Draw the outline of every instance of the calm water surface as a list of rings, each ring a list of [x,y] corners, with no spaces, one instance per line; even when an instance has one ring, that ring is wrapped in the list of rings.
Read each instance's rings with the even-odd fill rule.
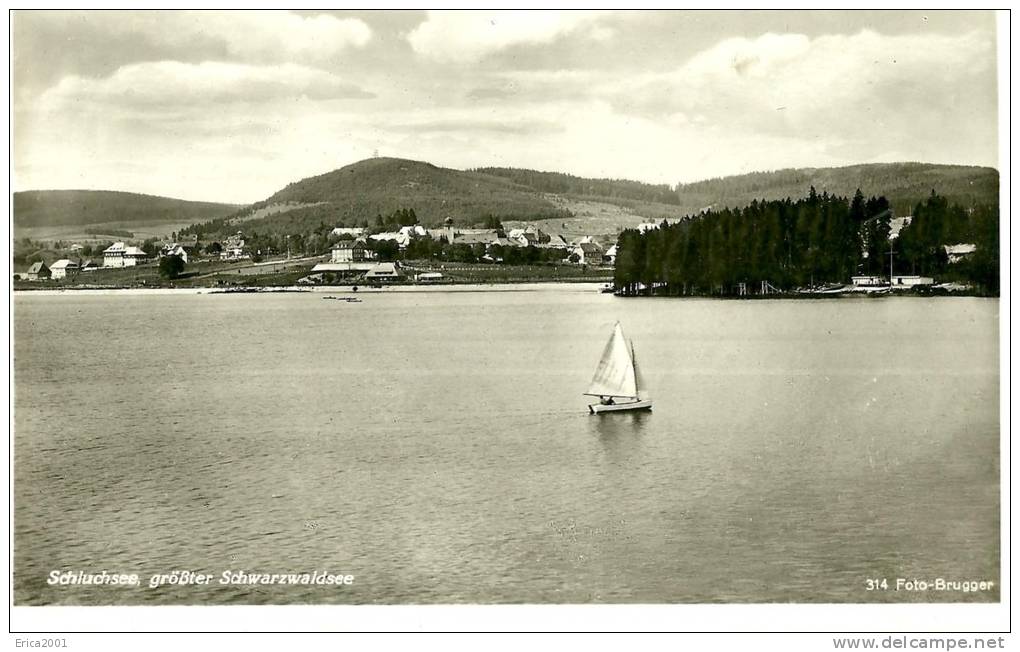
[[[18,295],[15,299],[15,601],[19,604],[451,603],[996,601],[999,593],[868,593],[867,578],[999,580],[999,414],[998,300],[901,298],[771,301],[616,299],[584,286],[540,286],[512,292],[362,293],[359,305],[321,299],[319,294],[235,295]],[[351,573],[356,578],[350,587],[55,587],[45,584],[50,570],[152,574],[175,570]],[[633,340],[656,405],[652,414],[588,416],[582,394],[616,318]]]

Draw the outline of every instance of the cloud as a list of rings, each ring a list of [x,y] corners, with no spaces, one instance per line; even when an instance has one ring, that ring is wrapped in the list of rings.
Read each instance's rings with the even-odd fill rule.
[[[175,27],[192,34],[199,34],[221,41],[231,55],[259,60],[316,60],[333,56],[350,47],[363,47],[372,39],[372,31],[362,20],[354,18],[341,19],[328,15],[300,16],[287,11],[225,12],[203,12],[174,12],[169,15],[172,22],[171,29],[163,25],[155,37],[173,38],[170,30]]]
[[[62,11],[35,13],[27,17],[68,34],[95,33],[121,38],[139,38],[167,51],[181,54],[170,58],[185,58],[196,49],[219,52],[225,59],[249,62],[303,61],[308,62],[326,61],[350,48],[361,48],[369,43],[373,35],[369,25],[357,18],[339,18],[329,15],[302,16],[288,11],[142,11],[128,12]]]
[[[170,61],[125,65],[109,77],[98,79],[75,76],[66,77],[42,95],[41,102],[45,107],[54,108],[85,104],[127,108],[191,107],[236,102],[262,102],[286,98],[331,99],[367,99],[374,95],[327,72],[294,64],[259,66],[218,62],[194,64]]]
[[[441,61],[476,61],[492,53],[517,45],[550,43],[560,37],[590,27],[589,36],[602,41],[612,37],[612,31],[593,25],[606,12],[554,11],[519,11],[457,11],[429,12],[427,19],[407,35],[407,39],[416,53]]]
[[[976,103],[987,107],[989,98],[981,96],[981,89],[995,88],[988,78],[994,75],[994,44],[976,32],[957,36],[927,35],[883,35],[867,30],[851,35],[825,35],[814,38],[799,34],[767,34],[752,39],[730,38],[700,53],[672,72],[638,75],[623,84],[601,89],[619,110],[658,117],[675,113],[708,116],[711,123],[796,134],[800,129],[823,135],[846,129],[880,129],[884,123],[899,124],[929,117],[945,120],[957,112],[973,109],[965,95],[970,94]]]
[[[396,132],[431,133],[461,133],[468,134],[478,132],[485,132],[523,136],[532,136],[538,134],[546,134],[564,131],[565,127],[559,122],[551,120],[519,119],[482,119],[459,118],[455,119],[427,119],[405,124],[396,123],[388,126],[387,129]]]

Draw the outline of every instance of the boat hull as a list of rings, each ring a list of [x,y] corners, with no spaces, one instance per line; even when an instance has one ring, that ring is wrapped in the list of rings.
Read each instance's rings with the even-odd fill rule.
[[[652,408],[652,401],[648,400],[640,400],[621,403],[616,403],[609,405],[599,403],[595,404],[589,405],[590,414],[598,414],[610,412],[649,410]]]

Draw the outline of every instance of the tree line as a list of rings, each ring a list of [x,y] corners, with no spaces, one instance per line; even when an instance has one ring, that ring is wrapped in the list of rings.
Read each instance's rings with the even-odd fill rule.
[[[642,234],[632,229],[619,236],[615,278],[616,287],[634,293],[640,285],[661,294],[686,295],[738,294],[740,285],[755,289],[763,281],[780,290],[830,283],[847,283],[852,275],[887,275],[891,246],[897,273],[916,273],[971,282],[990,294],[998,292],[998,207],[982,206],[967,209],[951,204],[933,191],[927,200],[915,206],[913,219],[890,244],[892,212],[885,196],[866,198],[859,188],[852,198],[818,192],[812,186],[806,198],[752,202],[746,208],[709,210]],[[950,266],[944,244],[975,243],[979,249],[967,260]]]

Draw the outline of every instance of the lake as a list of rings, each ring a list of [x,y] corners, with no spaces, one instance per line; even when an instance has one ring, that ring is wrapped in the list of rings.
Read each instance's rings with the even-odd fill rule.
[[[14,603],[67,604],[987,602],[999,601],[999,300],[901,297],[811,300],[623,299],[600,294],[593,285],[530,285],[503,291],[358,292],[361,303],[322,300],[323,294],[19,293],[15,297]],[[633,342],[655,405],[651,413],[590,416],[583,394],[616,319]],[[351,585],[220,585],[221,572],[352,574]],[[139,574],[140,587],[46,584],[53,570]],[[987,591],[894,591],[895,580],[932,580],[995,581]],[[148,587],[149,576],[179,570],[215,575],[210,585]],[[868,590],[867,580],[888,580],[889,589]]]

